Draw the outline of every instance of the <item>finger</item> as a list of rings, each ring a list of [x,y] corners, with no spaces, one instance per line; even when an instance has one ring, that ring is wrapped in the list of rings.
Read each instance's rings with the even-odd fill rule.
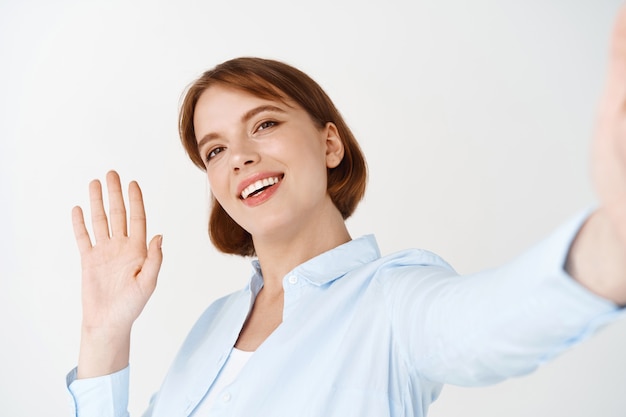
[[[92,244],[87,230],[84,222],[84,218],[82,210],[79,206],[75,206],[72,210],[72,222],[74,233],[75,239],[77,243],[78,248],[81,255],[91,248]]]
[[[618,61],[621,65],[621,69],[626,69],[626,3],[621,8],[616,19],[613,30],[612,48],[611,53],[613,59]],[[621,74],[623,79],[624,74],[623,71]]]
[[[129,189],[128,194],[129,194],[130,216],[130,236],[139,240],[145,242],[146,238],[146,220],[145,211],[141,189],[136,181],[132,181],[129,185]]]
[[[610,109],[618,109],[623,106],[626,98],[626,4],[620,10],[614,25],[612,36],[609,63],[609,74],[606,87],[607,105]]]
[[[109,202],[109,219],[111,231],[111,236],[126,236],[127,232],[126,211],[119,175],[114,171],[109,171],[106,176]]]
[[[620,126],[619,131],[621,135],[619,150],[623,158],[626,157],[625,153],[626,139],[626,3],[620,9],[614,30],[611,56],[611,70],[612,72],[610,84],[613,84],[608,88],[616,90],[615,106],[618,107],[618,114],[620,118]]]
[[[152,238],[149,244],[147,256],[138,279],[139,279],[146,290],[152,292],[156,286],[158,274],[162,263],[162,235],[157,235]]]
[[[91,218],[94,236],[96,242],[109,238],[108,220],[104,209],[102,195],[102,188],[99,180],[92,180],[89,185],[89,189],[91,213]]]
[[[623,198],[626,192],[625,182],[626,178],[626,3],[619,11],[613,27],[608,65],[608,75],[599,105],[593,144],[593,156],[594,160],[593,173],[597,192],[604,205],[611,205]]]

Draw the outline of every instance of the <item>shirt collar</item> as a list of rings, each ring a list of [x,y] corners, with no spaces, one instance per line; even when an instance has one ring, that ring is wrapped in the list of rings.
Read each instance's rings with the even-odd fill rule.
[[[350,271],[375,260],[380,258],[380,252],[374,235],[366,235],[343,244],[319,255],[301,264],[288,273],[287,275],[294,274],[304,278],[314,285],[319,286],[326,284],[341,277]],[[254,259],[252,262],[255,272],[250,283],[250,287],[253,293],[256,295],[262,286],[262,276],[259,261]]]

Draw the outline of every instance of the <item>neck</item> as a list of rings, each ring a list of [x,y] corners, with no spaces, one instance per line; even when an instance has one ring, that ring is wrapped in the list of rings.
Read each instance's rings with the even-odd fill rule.
[[[263,275],[264,283],[264,289],[270,293],[283,291],[282,280],[287,273],[299,265],[323,253],[351,240],[348,230],[340,213],[337,211],[330,216],[324,216],[322,222],[314,222],[305,230],[273,238],[253,238],[256,251]]]

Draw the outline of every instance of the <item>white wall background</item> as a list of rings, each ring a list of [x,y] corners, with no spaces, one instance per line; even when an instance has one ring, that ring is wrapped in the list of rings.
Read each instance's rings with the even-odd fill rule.
[[[145,191],[150,233],[164,233],[165,259],[157,291],[134,328],[130,413],[138,417],[159,384],[182,339],[201,311],[215,298],[244,285],[250,270],[246,260],[218,254],[210,245],[205,230],[207,208],[206,181],[185,157],[177,136],[177,110],[182,91],[199,73],[226,59],[247,54],[275,58],[294,64],[313,76],[331,95],[362,143],[372,172],[367,196],[349,225],[354,236],[375,231],[383,253],[409,247],[424,247],[438,252],[461,272],[470,272],[506,261],[556,227],[562,220],[594,201],[587,174],[587,153],[595,106],[603,80],[608,34],[620,1],[371,0],[261,1],[142,1],[0,0],[0,416],[62,416],[68,409],[63,377],[76,362],[80,328],[79,257],[71,234],[70,207],[87,202],[87,182],[115,167],[125,181],[138,179]],[[622,320],[531,376],[480,389],[446,388],[430,416],[597,416],[626,416],[626,321]]]

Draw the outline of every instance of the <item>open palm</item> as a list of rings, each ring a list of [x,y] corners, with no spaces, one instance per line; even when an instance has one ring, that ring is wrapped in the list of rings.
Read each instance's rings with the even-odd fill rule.
[[[83,213],[80,207],[75,207],[72,212],[73,228],[81,257],[82,279],[83,328],[118,328],[129,329],[144,307],[155,288],[162,259],[160,247],[161,236],[156,236],[151,240],[150,245],[146,247],[146,220],[141,190],[136,182],[130,182],[128,191],[129,197],[130,214],[127,228],[127,215],[118,174],[112,170],[106,176],[109,202],[109,217],[105,212],[100,181],[95,180],[90,183],[89,190],[94,244],[85,225]]]

